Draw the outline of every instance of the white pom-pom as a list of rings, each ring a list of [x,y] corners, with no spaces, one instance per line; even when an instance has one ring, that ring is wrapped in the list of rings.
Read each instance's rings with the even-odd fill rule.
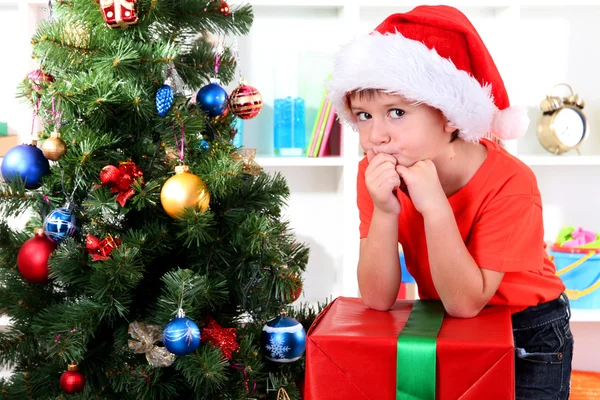
[[[501,110],[496,111],[493,118],[491,126],[491,133],[496,137],[502,140],[516,139],[525,134],[530,122],[526,109],[522,107],[510,107],[500,111]]]

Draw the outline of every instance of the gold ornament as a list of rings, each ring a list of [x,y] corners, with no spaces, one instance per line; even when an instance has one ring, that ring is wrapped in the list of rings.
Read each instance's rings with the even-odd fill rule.
[[[168,351],[165,347],[161,347],[154,344],[155,343],[162,340],[163,330],[162,326],[143,323],[135,321],[129,324],[128,333],[132,336],[133,340],[128,341],[128,348],[139,354],[144,353],[149,363],[153,366],[157,366],[166,367],[172,365],[175,360],[176,356]]]
[[[61,38],[66,45],[84,49],[88,49],[90,42],[90,35],[89,31],[84,24],[80,22],[70,21],[70,23],[64,27],[65,35]]]
[[[56,131],[51,133],[51,138],[46,139],[42,145],[42,151],[44,155],[48,160],[57,161],[65,154],[66,150],[66,145],[64,141],[60,137],[60,133]]]
[[[189,172],[189,167],[185,165],[180,165],[175,168],[176,174],[170,178],[165,182],[161,191],[161,202],[166,213],[172,218],[176,219],[183,215],[186,208],[199,209],[203,212],[207,210],[210,202],[210,195],[207,187],[204,181],[197,176]]]
[[[254,160],[257,150],[253,149],[242,148],[231,154],[234,161],[243,161],[242,171],[246,173],[254,176],[258,176],[260,174],[262,167],[257,163]]]
[[[282,387],[278,390],[277,399],[278,400],[290,400],[290,398],[288,394],[284,388]]]

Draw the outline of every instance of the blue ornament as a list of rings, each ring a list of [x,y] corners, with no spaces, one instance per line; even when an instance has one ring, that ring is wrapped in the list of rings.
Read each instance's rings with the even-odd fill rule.
[[[181,356],[191,353],[200,345],[200,331],[196,323],[186,317],[177,317],[168,323],[163,332],[163,342],[168,351],[176,355]]]
[[[21,180],[25,183],[25,188],[30,189],[35,189],[41,187],[41,178],[50,172],[49,160],[44,156],[42,151],[34,145],[30,144],[23,144],[14,147],[9,150],[4,157],[1,168],[1,172],[3,177],[6,182],[11,183],[20,176]]]
[[[170,85],[165,84],[157,91],[156,98],[156,105],[158,113],[160,117],[165,117],[172,105],[174,96],[173,91]]]
[[[306,348],[306,332],[302,325],[294,319],[282,315],[267,322],[263,328],[260,340],[260,345],[263,352],[268,360],[278,363],[290,363],[299,359],[303,354]]]
[[[200,109],[208,113],[211,117],[215,117],[221,115],[226,111],[228,104],[228,99],[227,92],[219,85],[215,83],[210,83],[199,90],[196,96],[196,103]]]
[[[200,146],[201,149],[205,151],[209,151],[210,149],[210,142],[209,144],[206,140],[202,140]]]
[[[57,244],[63,241],[69,237],[73,237],[77,230],[77,219],[75,214],[69,206],[63,208],[59,208],[52,211],[44,218],[43,230],[46,236]]]

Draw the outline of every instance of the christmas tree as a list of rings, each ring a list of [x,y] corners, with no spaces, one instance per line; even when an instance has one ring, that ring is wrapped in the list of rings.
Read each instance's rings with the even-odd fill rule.
[[[224,39],[247,34],[254,19],[250,5],[230,9],[224,0],[52,0],[50,17],[40,23],[32,40],[33,55],[41,67],[24,78],[18,93],[43,123],[34,135],[40,141],[13,147],[3,160],[0,193],[0,313],[12,318],[8,329],[0,333],[0,364],[8,365],[14,373],[0,384],[0,394],[7,399],[236,399],[299,398],[304,365],[305,332],[318,311],[304,305],[291,307],[302,291],[302,275],[308,259],[308,249],[295,239],[281,213],[290,192],[282,175],[265,173],[255,161],[252,150],[233,146],[236,118],[254,118],[263,104],[259,91],[243,82],[229,96],[223,86],[236,79],[237,39],[230,47]],[[8,222],[13,220],[26,221],[20,227]]]

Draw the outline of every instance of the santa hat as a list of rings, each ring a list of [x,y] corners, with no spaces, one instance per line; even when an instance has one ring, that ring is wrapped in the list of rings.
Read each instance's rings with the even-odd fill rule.
[[[476,30],[464,14],[450,6],[419,6],[409,12],[391,15],[370,34],[359,37],[343,47],[338,53],[332,77],[328,84],[329,97],[341,120],[348,122],[356,130],[356,119],[348,109],[347,94],[365,89],[376,89],[388,93],[401,95],[408,100],[429,105],[442,111],[451,124],[459,129],[459,137],[466,141],[474,142],[490,133],[500,139],[514,139],[525,133],[529,122],[525,109],[511,107],[503,81],[491,56]]]

